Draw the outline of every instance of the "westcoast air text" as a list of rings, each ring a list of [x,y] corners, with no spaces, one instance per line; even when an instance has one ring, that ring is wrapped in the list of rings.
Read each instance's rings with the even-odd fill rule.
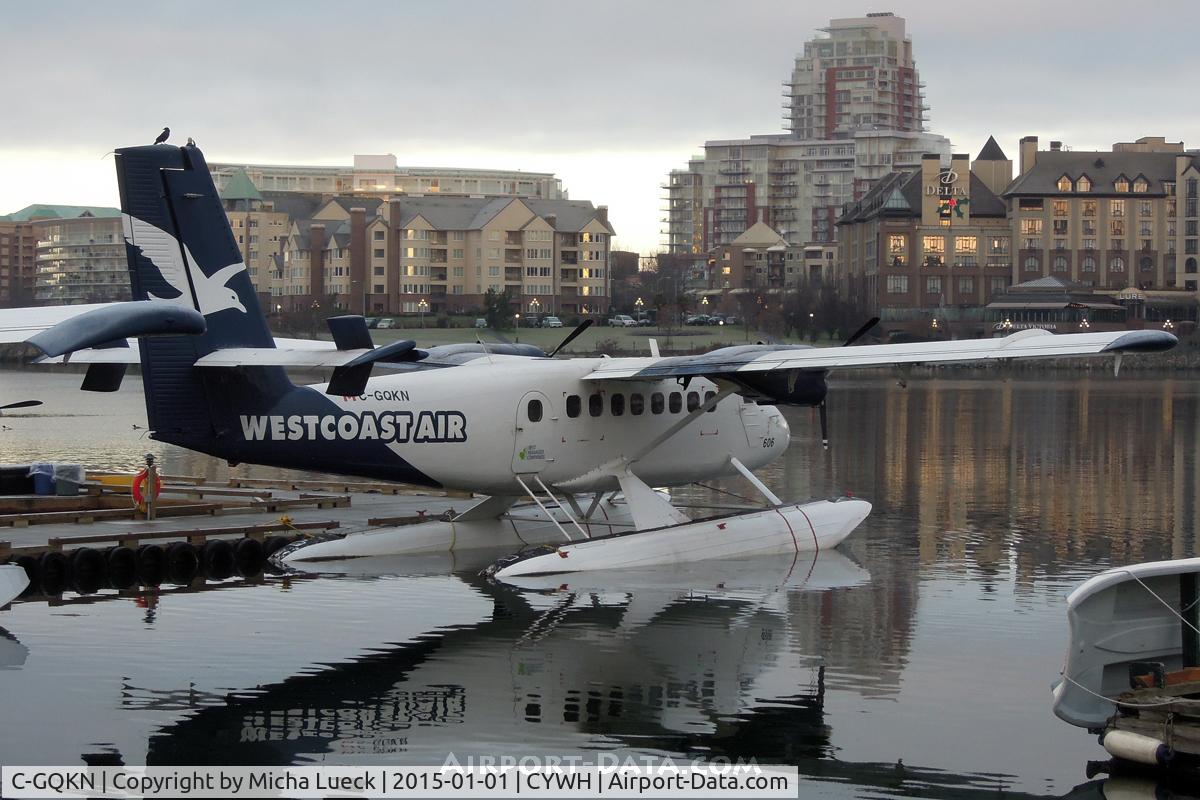
[[[395,412],[370,412],[317,415],[240,415],[244,438],[248,441],[365,441],[432,443],[467,442],[466,418],[460,411],[445,411]]]

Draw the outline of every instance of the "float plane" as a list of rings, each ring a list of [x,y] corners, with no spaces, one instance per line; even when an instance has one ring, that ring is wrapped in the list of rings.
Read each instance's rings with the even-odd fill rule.
[[[861,498],[799,503],[780,500],[752,472],[783,454],[790,432],[778,405],[814,406],[823,412],[829,370],[1109,355],[1168,350],[1178,342],[1166,331],[1139,331],[1056,335],[1033,329],[996,339],[818,348],[801,345],[760,344],[728,347],[690,356],[617,358],[564,358],[526,344],[460,344],[422,348],[410,339],[375,348],[363,316],[340,316],[328,320],[333,342],[273,339],[202,153],[197,147],[159,144],[115,150],[133,301],[129,302],[0,311],[0,342],[27,341],[50,359],[89,364],[82,389],[113,391],[130,363],[140,362],[151,438],[228,460],[484,493],[488,498],[449,519],[311,543],[284,554],[285,560],[325,559],[555,539],[559,545],[526,549],[490,569],[498,578],[824,549],[838,544],[866,517],[872,506]],[[658,489],[741,473],[767,500],[764,508],[692,521]],[[328,384],[300,386],[288,379],[286,368],[333,368]],[[535,502],[523,514],[513,505],[527,497]]]

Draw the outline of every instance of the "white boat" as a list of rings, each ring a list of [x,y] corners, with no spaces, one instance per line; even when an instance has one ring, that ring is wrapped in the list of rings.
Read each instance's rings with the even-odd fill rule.
[[[871,504],[859,499],[841,498],[833,501],[819,501],[795,505],[784,505],[762,510],[676,524],[654,529],[632,531],[524,551],[497,562],[486,570],[488,575],[504,580],[514,577],[600,570],[615,570],[648,566],[823,550],[834,547],[847,537],[870,513]]]
[[[21,594],[29,584],[29,579],[25,571],[21,566],[14,564],[0,564],[0,607],[5,606]]]
[[[1053,686],[1054,713],[1068,723],[1091,730],[1102,730],[1117,711],[1115,697],[1130,690],[1130,666],[1138,662],[1160,662],[1167,673],[1183,668],[1183,630],[1187,626],[1181,613],[1181,595],[1194,594],[1200,572],[1200,557],[1138,564],[1112,569],[1096,575],[1075,589],[1067,598],[1070,641],[1061,679]]]

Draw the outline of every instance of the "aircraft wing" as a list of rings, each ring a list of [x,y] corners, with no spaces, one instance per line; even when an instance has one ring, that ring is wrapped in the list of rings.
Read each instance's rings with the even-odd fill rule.
[[[110,305],[110,304],[76,305],[0,309],[0,343],[19,343],[58,324],[90,311]]]
[[[1144,330],[1055,335],[1043,330],[1034,329],[1015,333],[1003,338],[818,348],[801,345],[748,345],[723,348],[701,355],[658,358],[620,358],[607,360],[583,379],[588,380],[652,380],[670,377],[703,376],[717,377],[740,373],[799,370],[814,371],[908,365],[1001,361],[1038,358],[1112,356],[1128,352],[1155,352],[1169,350],[1177,344],[1176,337],[1164,331]]]

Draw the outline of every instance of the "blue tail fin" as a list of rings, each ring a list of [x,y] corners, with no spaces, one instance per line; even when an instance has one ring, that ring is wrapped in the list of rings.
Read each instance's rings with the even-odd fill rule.
[[[149,425],[156,438],[209,452],[205,444],[234,422],[227,410],[233,397],[266,405],[292,387],[281,368],[258,367],[214,377],[192,366],[197,359],[218,349],[233,347],[271,348],[275,345],[202,153],[193,146],[177,147],[164,144],[117,149],[116,162],[133,299],[168,301],[192,307],[205,315],[208,331],[198,336],[144,338],[139,341]]]

